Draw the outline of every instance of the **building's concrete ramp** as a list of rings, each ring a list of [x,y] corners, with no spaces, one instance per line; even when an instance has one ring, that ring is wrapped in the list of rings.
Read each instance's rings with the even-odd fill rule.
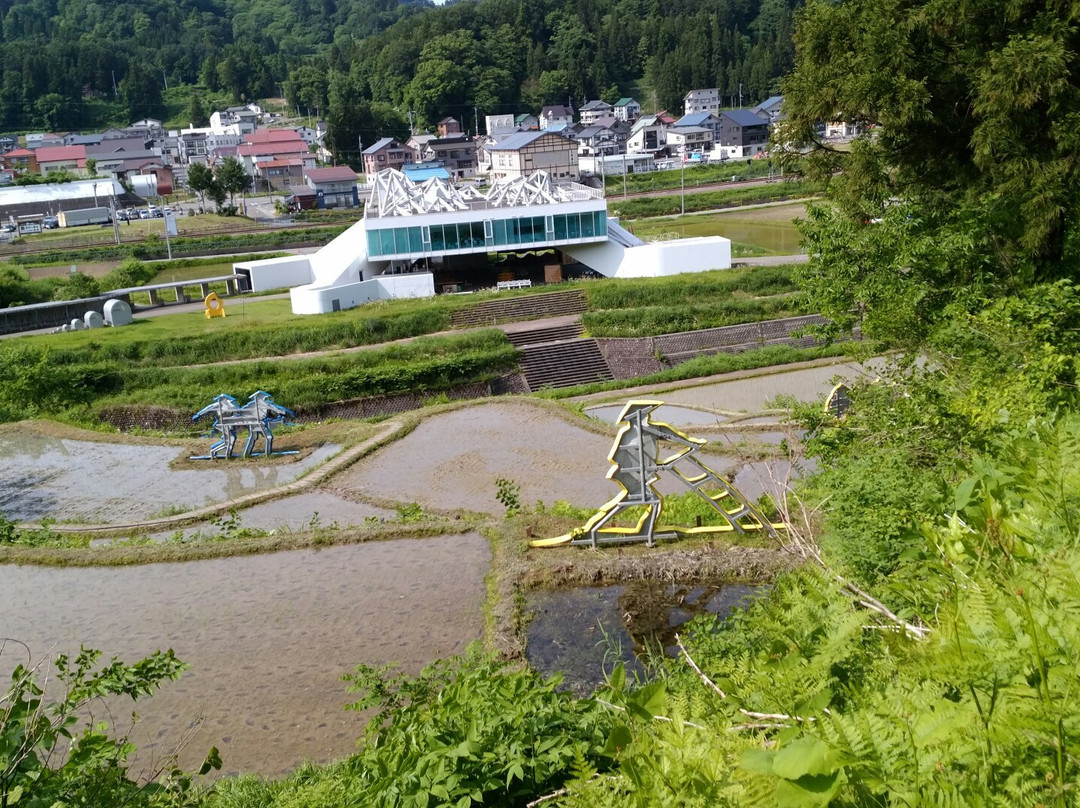
[[[731,268],[730,240],[720,237],[709,237],[673,240],[665,242],[645,243],[619,225],[616,219],[609,218],[607,222],[608,238],[606,242],[562,247],[563,252],[602,275],[609,277],[653,277]]]

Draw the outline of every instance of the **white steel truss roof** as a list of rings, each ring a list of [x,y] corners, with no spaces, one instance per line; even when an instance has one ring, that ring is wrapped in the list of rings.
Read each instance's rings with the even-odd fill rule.
[[[499,208],[563,203],[575,200],[572,195],[552,182],[547,172],[537,171],[528,176],[497,179],[486,194],[472,186],[456,187],[448,180],[433,178],[416,184],[396,169],[385,169],[375,174],[370,205],[378,217],[420,215],[430,213],[471,210],[470,202],[483,201],[486,207]]]

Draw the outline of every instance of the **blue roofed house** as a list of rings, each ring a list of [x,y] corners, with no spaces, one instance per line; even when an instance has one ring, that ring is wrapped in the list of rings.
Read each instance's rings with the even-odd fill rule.
[[[762,117],[767,118],[770,124],[774,124],[782,118],[783,98],[782,94],[771,97],[752,109],[752,111]]]
[[[708,112],[699,112],[685,115],[674,123],[671,128],[675,129],[689,127],[694,127],[708,129],[712,132],[712,142],[719,142],[721,133],[721,120],[715,114]]]
[[[735,157],[753,157],[758,154],[767,151],[768,145],[770,125],[767,120],[748,109],[721,110],[719,117],[721,123],[719,144],[730,151]]]

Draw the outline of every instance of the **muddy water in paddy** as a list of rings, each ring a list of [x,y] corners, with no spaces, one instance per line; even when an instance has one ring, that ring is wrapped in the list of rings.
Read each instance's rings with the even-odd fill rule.
[[[289,483],[338,452],[341,446],[324,445],[297,462],[268,465],[249,460],[218,464],[211,461],[195,469],[170,470],[169,463],[184,454],[181,447],[92,442],[53,437],[29,430],[0,433],[0,511],[15,521],[31,521],[47,518],[92,523],[117,523],[150,517],[167,509],[193,509]]]
[[[431,507],[498,513],[504,509],[496,498],[496,479],[509,478],[521,486],[521,502],[529,506],[539,500],[547,502],[563,499],[582,506],[603,503],[619,489],[604,477],[611,465],[605,460],[613,438],[572,425],[541,407],[523,404],[495,403],[462,408],[425,419],[413,432],[334,478],[333,487],[353,490],[360,494],[400,501],[415,501]]]
[[[211,745],[220,747],[226,773],[244,770],[271,775],[291,769],[305,759],[323,761],[349,753],[363,726],[363,716],[341,709],[350,698],[338,678],[360,662],[375,664],[396,661],[413,674],[432,659],[457,653],[482,635],[483,578],[489,563],[488,541],[475,534],[419,540],[402,540],[234,558],[117,568],[48,568],[0,566],[1,634],[28,642],[36,658],[77,651],[80,644],[133,660],[168,646],[193,667],[180,681],[166,684],[161,693],[136,705],[140,720],[132,737],[140,748],[138,766],[171,751],[196,716],[205,718],[180,761],[196,768]],[[0,657],[0,676],[7,676],[20,655]],[[122,722],[132,711],[129,705],[115,712]]]

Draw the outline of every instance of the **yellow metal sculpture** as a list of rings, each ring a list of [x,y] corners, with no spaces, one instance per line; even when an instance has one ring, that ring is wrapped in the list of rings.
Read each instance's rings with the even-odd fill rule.
[[[205,312],[205,318],[226,317],[225,305],[219,296],[212,292],[204,298]]]
[[[668,424],[652,420],[650,414],[664,402],[654,400],[630,400],[619,416],[620,428],[608,457],[613,466],[606,476],[621,486],[622,491],[598,510],[582,528],[561,536],[531,542],[532,547],[550,547],[568,544],[590,544],[645,541],[650,548],[658,538],[729,532],[763,531],[774,537],[787,525],[771,522],[732,485],[693,455],[707,441],[688,436]],[[659,524],[664,498],[653,486],[663,471],[668,472],[701,497],[723,518],[725,524],[706,526],[679,526]],[[634,527],[608,526],[618,514],[632,508],[642,509],[642,513]],[[661,457],[662,441],[674,445],[674,453]]]

